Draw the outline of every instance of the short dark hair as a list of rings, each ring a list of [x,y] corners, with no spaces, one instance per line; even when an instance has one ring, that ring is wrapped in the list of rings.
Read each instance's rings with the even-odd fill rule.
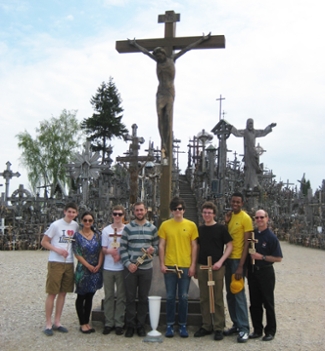
[[[76,203],[72,202],[67,203],[64,207],[64,211],[67,211],[69,208],[76,209],[74,210],[78,211],[78,205],[77,207]]]
[[[201,212],[202,211],[205,209],[209,209],[213,210],[214,215],[215,214],[217,213],[217,209],[216,205],[212,202],[210,201],[208,201],[204,203],[203,204],[201,208]]]
[[[169,208],[171,211],[175,210],[175,208],[179,205],[181,205],[185,211],[186,205],[185,207],[185,202],[182,198],[178,197],[174,197],[171,201],[169,207]]]
[[[244,197],[242,193],[240,192],[234,192],[231,197],[231,198],[234,197],[239,197],[243,200],[241,201],[244,201]]]

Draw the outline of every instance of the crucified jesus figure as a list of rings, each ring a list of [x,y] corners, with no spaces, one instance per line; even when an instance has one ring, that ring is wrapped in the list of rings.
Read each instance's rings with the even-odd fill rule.
[[[166,51],[160,47],[155,48],[152,53],[137,43],[135,39],[128,39],[129,45],[136,47],[140,51],[152,59],[157,62],[157,75],[159,83],[156,98],[156,106],[158,118],[158,126],[161,139],[161,147],[162,153],[165,153],[166,157],[170,156],[169,144],[172,121],[173,115],[173,106],[175,95],[174,79],[175,77],[175,61],[181,56],[193,48],[210,38],[211,32],[207,35],[204,35],[198,40],[189,45],[185,48],[174,54],[167,56]]]

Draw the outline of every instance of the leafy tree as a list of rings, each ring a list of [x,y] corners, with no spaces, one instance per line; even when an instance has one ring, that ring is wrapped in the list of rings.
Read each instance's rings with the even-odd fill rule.
[[[122,138],[128,131],[123,123],[121,122],[123,109],[121,106],[122,101],[119,93],[113,81],[113,77],[110,77],[108,83],[102,82],[101,86],[97,89],[97,93],[91,98],[90,102],[95,112],[91,117],[84,119],[80,127],[84,129],[91,143],[93,151],[100,151],[102,154],[102,163],[104,164],[106,159],[108,159],[111,152],[111,146],[107,144],[109,139],[110,141],[113,137]]]
[[[79,145],[81,134],[80,124],[76,118],[77,111],[68,111],[64,109],[58,118],[52,117],[51,119],[40,122],[40,127],[36,129],[36,136],[34,139],[26,130],[15,136],[18,138],[18,147],[23,151],[20,158],[22,165],[28,170],[28,178],[33,191],[36,192],[36,187],[42,185],[47,186],[61,181],[63,185],[67,184],[66,168],[63,166],[68,163],[73,153]]]

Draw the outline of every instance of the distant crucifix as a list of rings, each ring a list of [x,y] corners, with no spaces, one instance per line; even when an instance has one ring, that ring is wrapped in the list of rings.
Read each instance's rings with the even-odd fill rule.
[[[173,114],[173,108],[175,93],[174,83],[175,73],[175,61],[181,56],[190,50],[195,49],[206,49],[225,48],[225,39],[223,35],[215,36],[211,36],[211,33],[197,37],[175,37],[176,31],[176,22],[180,21],[180,14],[177,14],[173,11],[166,11],[164,15],[158,15],[158,23],[165,23],[165,37],[160,39],[150,39],[119,41],[116,42],[116,50],[120,53],[124,53],[141,52],[157,62],[157,75],[159,83],[156,98],[156,106],[158,118],[158,124],[161,141],[161,150],[166,159],[164,165],[169,166],[162,170],[161,188],[161,194],[168,194],[168,200],[165,205],[165,199],[161,198],[161,205],[168,208],[171,190],[172,148]],[[161,217],[169,218],[169,211],[167,210],[166,214]],[[174,50],[181,50],[175,54]]]

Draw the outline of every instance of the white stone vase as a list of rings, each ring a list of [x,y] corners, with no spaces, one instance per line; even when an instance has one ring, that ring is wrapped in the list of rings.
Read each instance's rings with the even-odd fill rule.
[[[148,297],[149,301],[149,308],[150,324],[152,329],[153,330],[148,333],[148,336],[159,336],[162,334],[161,333],[157,331],[158,324],[159,324],[160,311],[161,303],[161,297],[159,296],[150,296]]]

